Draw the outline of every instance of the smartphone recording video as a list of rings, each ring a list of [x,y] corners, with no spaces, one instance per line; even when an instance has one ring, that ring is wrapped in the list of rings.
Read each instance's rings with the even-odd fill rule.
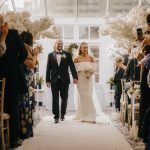
[[[143,33],[142,28],[137,28],[137,39],[139,40],[143,39]]]

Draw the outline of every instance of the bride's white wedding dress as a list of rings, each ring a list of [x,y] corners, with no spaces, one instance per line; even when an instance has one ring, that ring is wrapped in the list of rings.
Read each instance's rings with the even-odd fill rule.
[[[94,70],[95,66],[95,64],[91,62],[78,62],[80,63],[75,63],[76,69],[78,73],[78,77],[77,92],[76,101],[77,99],[76,106],[76,113],[74,117],[74,120],[84,121],[87,122],[93,122],[106,123],[110,123],[110,119],[102,112],[100,105],[98,101],[95,89],[95,84],[93,74],[91,77],[87,79],[87,75],[85,72],[85,70]]]

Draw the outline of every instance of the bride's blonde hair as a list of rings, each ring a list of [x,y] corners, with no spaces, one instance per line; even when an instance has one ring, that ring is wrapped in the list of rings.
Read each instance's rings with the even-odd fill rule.
[[[81,55],[82,53],[81,49],[81,45],[86,44],[88,45],[88,43],[84,42],[82,42],[79,47],[79,54],[77,55]],[[88,52],[87,53],[88,55]]]

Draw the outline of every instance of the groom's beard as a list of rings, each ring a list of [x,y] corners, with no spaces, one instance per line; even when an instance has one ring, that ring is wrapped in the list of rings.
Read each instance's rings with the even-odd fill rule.
[[[58,51],[62,51],[63,47],[61,46],[60,45],[57,49]]]

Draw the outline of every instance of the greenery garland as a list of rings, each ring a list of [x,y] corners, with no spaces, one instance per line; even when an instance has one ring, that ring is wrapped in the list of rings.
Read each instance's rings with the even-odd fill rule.
[[[74,49],[77,49],[78,47],[79,46],[75,43],[73,43],[69,45],[68,50],[68,51],[72,53],[73,48]]]

